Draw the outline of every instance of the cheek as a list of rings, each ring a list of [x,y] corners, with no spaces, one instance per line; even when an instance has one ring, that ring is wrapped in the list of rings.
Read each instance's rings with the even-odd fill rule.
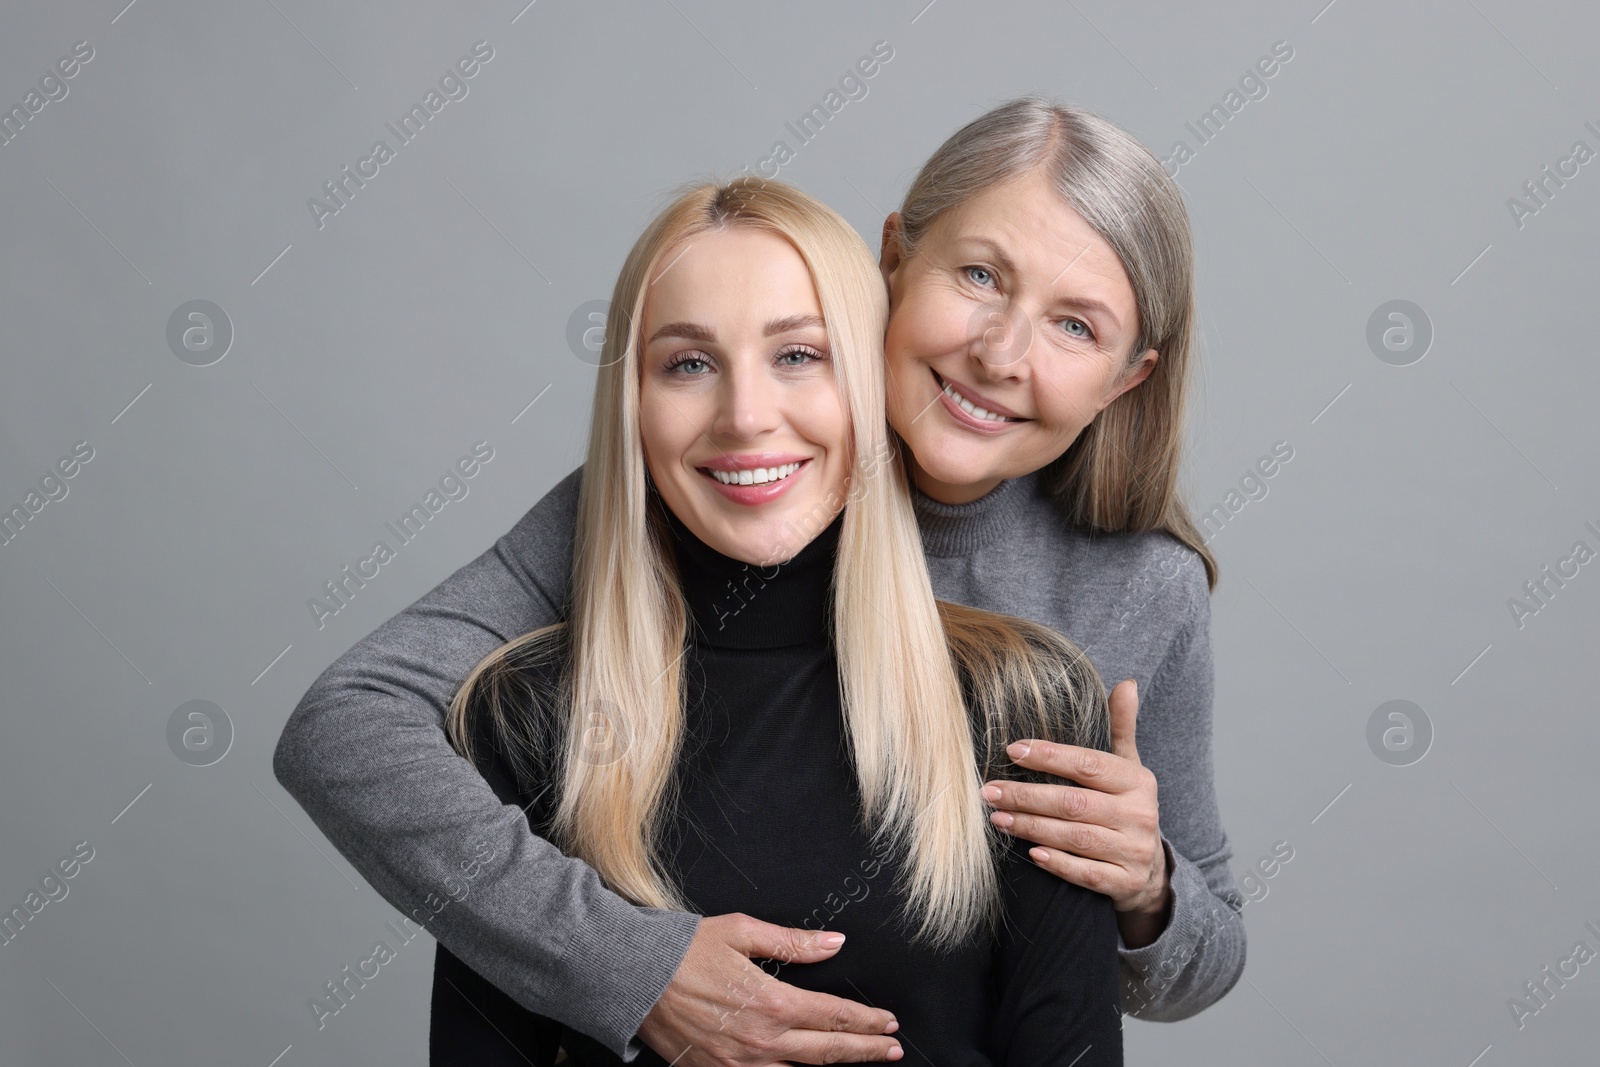
[[[1113,375],[1111,365],[1103,360],[1068,351],[1049,353],[1049,358],[1036,362],[1034,366],[1036,403],[1045,423],[1055,427],[1076,430],[1088,424],[1097,414],[1103,398],[1109,390]]]
[[[691,424],[685,417],[692,419],[692,405],[670,402],[660,391],[647,383],[641,391],[639,413],[639,431],[647,466],[652,477],[658,485],[671,476],[677,461],[683,454],[688,440],[693,440]]]
[[[913,368],[917,364],[939,359],[952,353],[964,351],[967,345],[972,305],[954,295],[924,288],[909,290],[891,317],[886,337],[886,355],[891,371]]]
[[[849,419],[843,398],[832,378],[819,382],[795,398],[797,402],[792,409],[791,421],[804,439],[812,445],[826,450],[829,470],[832,480],[843,480],[850,461],[849,437],[850,433]]]

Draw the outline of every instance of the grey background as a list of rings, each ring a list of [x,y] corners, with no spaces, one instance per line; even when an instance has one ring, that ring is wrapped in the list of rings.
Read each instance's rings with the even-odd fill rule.
[[[320,1032],[306,1002],[382,937],[396,913],[356,875],[271,777],[269,757],[284,720],[312,679],[345,648],[485,548],[580,458],[594,371],[564,340],[573,309],[608,294],[625,250],[674,184],[752,166],[879,39],[895,56],[781,173],[841,211],[872,245],[920,162],[957,126],[1004,99],[1035,89],[1100,111],[1164,156],[1277,40],[1295,55],[1181,172],[1199,250],[1201,347],[1186,484],[1197,511],[1218,503],[1278,440],[1295,455],[1215,537],[1216,776],[1239,876],[1282,840],[1295,852],[1245,912],[1251,945],[1244,980],[1218,1005],[1176,1026],[1127,1022],[1128,1062],[1507,1065],[1592,1061],[1600,963],[1589,964],[1519,1031],[1506,1001],[1597,927],[1595,652],[1600,563],[1586,565],[1519,629],[1506,602],[1600,526],[1593,310],[1600,162],[1589,163],[1519,229],[1506,202],[1581,139],[1600,150],[1595,9],[1574,3],[1324,1],[1141,6],[1099,0],[1025,5],[954,0],[749,6],[705,0],[430,4],[114,1],[9,4],[0,20],[0,102],[9,108],[81,39],[96,55],[0,154],[0,312],[5,346],[0,501],[8,509],[81,440],[95,456],[0,554],[4,744],[0,746],[0,911],[18,905],[80,840],[95,856],[0,954],[0,1061],[32,1064],[423,1063],[433,942],[419,936]],[[469,489],[319,631],[306,604],[480,439],[496,451]],[[319,231],[306,205],[480,39],[495,50],[469,87]],[[223,307],[236,334],[224,359],[196,368],[167,347],[168,316],[195,298]],[[1392,299],[1415,301],[1436,331],[1425,359],[1393,367],[1367,346],[1368,317]],[[1424,760],[1392,767],[1368,748],[1368,717],[1394,698],[1419,704],[1435,732]],[[191,699],[219,704],[235,734],[221,762],[191,767],[167,745],[168,719]]]

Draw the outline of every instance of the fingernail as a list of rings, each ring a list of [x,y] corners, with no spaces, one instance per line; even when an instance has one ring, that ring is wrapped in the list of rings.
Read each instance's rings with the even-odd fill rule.
[[[1014,824],[1014,817],[1010,812],[1002,811],[991,812],[991,820],[994,825],[1004,828],[1008,828]]]
[[[890,1059],[897,1060],[903,1056],[903,1051],[899,1045],[894,1045],[889,1051]]]
[[[997,803],[1001,798],[1001,791],[998,787],[991,785],[985,785],[982,790],[982,795],[985,800],[991,803]]]
[[[1029,751],[1029,743],[1020,741],[1008,746],[1007,751],[1012,758],[1017,759],[1026,757]]]
[[[895,1032],[898,1028],[898,1021],[895,1019],[891,1019],[884,1032],[887,1034]],[[899,1046],[895,1046],[897,1049]]]
[[[844,943],[845,935],[841,933],[830,933],[822,935],[819,939],[823,945],[834,946]]]

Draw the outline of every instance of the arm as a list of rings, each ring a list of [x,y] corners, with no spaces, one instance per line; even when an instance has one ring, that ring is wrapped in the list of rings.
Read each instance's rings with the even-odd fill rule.
[[[1245,964],[1246,937],[1241,915],[1243,900],[1227,862],[1233,853],[1222,825],[1215,794],[1212,755],[1213,670],[1210,637],[1210,601],[1203,570],[1196,561],[1186,576],[1191,608],[1188,621],[1152,678],[1139,712],[1140,719],[1162,722],[1165,742],[1159,750],[1147,747],[1145,763],[1158,775],[1161,839],[1167,858],[1171,892],[1171,917],[1155,941],[1133,949],[1118,941],[1123,970],[1123,1000],[1129,1014],[1152,1021],[1176,1021],[1192,1016],[1217,1001],[1237,983]]]
[[[697,915],[635,906],[603,886],[594,870],[534,835],[519,808],[504,804],[479,772],[452,748],[444,731],[444,711],[460,682],[483,655],[512,637],[558,620],[565,600],[579,477],[574,471],[494,545],[339,657],[314,683],[290,716],[273,756],[274,774],[327,837],[390,904],[422,924],[467,965],[526,1007],[597,1038],[627,1061],[644,1047],[634,1035],[681,963],[699,923]]]
[[[1061,879],[1028,859],[1026,842],[1009,838],[1001,868],[1004,917],[996,968],[998,1000],[989,1041],[994,1062],[1005,1067],[1119,1067],[1123,1064],[1117,928],[1110,898]]]

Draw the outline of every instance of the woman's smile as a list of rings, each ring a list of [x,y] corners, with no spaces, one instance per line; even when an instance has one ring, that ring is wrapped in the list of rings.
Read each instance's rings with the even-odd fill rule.
[[[957,424],[982,433],[1000,433],[1016,424],[1030,421],[978,393],[969,387],[952,382],[930,368],[930,372],[941,392],[940,399],[945,409]]]
[[[792,488],[799,480],[800,473],[810,462],[810,458],[790,454],[754,453],[739,455],[724,455],[697,468],[724,497],[738,504],[757,505],[772,501]]]

